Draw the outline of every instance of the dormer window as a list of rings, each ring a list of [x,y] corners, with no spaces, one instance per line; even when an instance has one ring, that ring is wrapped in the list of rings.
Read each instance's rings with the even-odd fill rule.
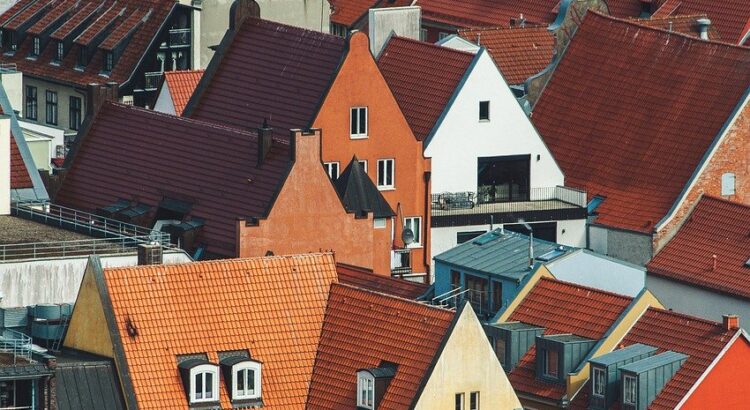
[[[606,385],[605,370],[600,368],[592,368],[592,384],[593,382],[592,391],[592,395],[599,397],[604,397],[606,390]]]
[[[231,395],[231,402],[261,401],[262,388],[262,363],[258,361],[251,359],[247,351],[237,351],[235,352],[226,352],[220,353],[220,357],[223,357],[220,362],[227,390]]]
[[[366,372],[359,372],[357,388],[358,393],[357,406],[368,409],[374,409],[374,390],[375,381],[373,376]]]
[[[112,71],[114,63],[114,56],[112,52],[108,50],[105,54],[104,68],[104,72],[109,73]]]
[[[41,39],[38,37],[34,37],[33,40],[33,45],[31,55],[32,57],[36,57],[39,56],[40,52],[41,44]]]
[[[536,336],[536,370],[537,378],[544,381],[560,383],[565,383],[565,377],[576,369],[597,341],[570,334],[560,334],[558,335]]]
[[[357,409],[364,410],[372,410],[377,409],[383,396],[384,396],[390,382],[396,374],[397,369],[397,365],[393,363],[383,361],[378,368],[362,369],[356,372],[357,381]]]
[[[559,356],[557,350],[543,349],[544,361],[544,376],[554,378],[558,378]]]
[[[213,403],[219,401],[219,366],[201,358],[189,358],[178,364],[180,373],[186,393],[186,396],[190,404]]]
[[[628,405],[635,405],[637,397],[637,378],[630,376],[624,376],[623,381],[623,402]]]

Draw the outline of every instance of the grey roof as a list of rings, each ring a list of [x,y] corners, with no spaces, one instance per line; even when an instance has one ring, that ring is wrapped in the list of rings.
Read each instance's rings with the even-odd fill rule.
[[[118,382],[116,378],[114,366],[111,361],[84,362],[59,363],[55,373],[56,381],[56,397],[59,410],[95,409],[100,410],[121,410],[125,408]]]
[[[435,260],[478,272],[519,280],[532,271],[529,268],[529,237],[522,234],[500,229],[496,229],[472,240],[459,245],[434,257]],[[563,249],[563,254],[575,248],[563,246],[547,241],[534,238],[533,243],[535,258],[541,256],[557,249]]]
[[[594,340],[580,336],[571,334],[559,334],[555,335],[549,335],[541,336],[545,339],[554,341],[562,343],[570,343],[589,342],[593,342]]]
[[[603,366],[607,366],[627,360],[634,357],[653,353],[658,350],[656,347],[638,343],[614,351],[590,360],[591,363]]]
[[[35,379],[50,375],[53,373],[46,365],[39,363],[29,363],[25,362],[14,365],[0,365],[0,380],[12,380],[31,379]]]
[[[496,323],[490,324],[490,326],[501,329],[513,331],[514,330],[537,329],[545,329],[542,327],[524,323],[522,322],[506,322],[502,323]]]
[[[364,171],[356,157],[354,157],[347,167],[334,183],[337,190],[347,211],[360,215],[372,212],[375,218],[386,218],[396,215],[380,192]]]
[[[639,374],[674,362],[687,360],[688,356],[684,354],[672,351],[667,351],[657,355],[649,357],[622,367],[619,370]]]

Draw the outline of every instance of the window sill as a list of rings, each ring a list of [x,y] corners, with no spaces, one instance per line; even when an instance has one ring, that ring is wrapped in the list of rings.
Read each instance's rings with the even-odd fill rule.
[[[350,139],[357,140],[363,139],[367,139],[370,137],[367,135],[351,135],[350,133]]]
[[[491,122],[490,119],[480,119],[479,122],[482,123],[487,123]]]
[[[377,187],[379,191],[394,191],[397,189],[394,187],[381,187],[379,186]]]
[[[420,243],[412,243],[412,244],[405,246],[409,249],[422,249],[423,247],[424,246]]]

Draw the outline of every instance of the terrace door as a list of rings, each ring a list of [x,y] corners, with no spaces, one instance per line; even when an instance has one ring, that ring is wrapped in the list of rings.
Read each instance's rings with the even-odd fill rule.
[[[478,158],[478,202],[521,202],[529,200],[530,188],[530,155],[483,157]]]

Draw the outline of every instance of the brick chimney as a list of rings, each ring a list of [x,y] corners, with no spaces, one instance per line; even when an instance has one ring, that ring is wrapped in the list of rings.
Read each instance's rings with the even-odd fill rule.
[[[272,135],[274,130],[268,124],[267,119],[264,118],[263,122],[262,127],[257,129],[258,138],[258,142],[257,146],[258,150],[257,155],[257,167],[261,166],[271,148],[273,141]]]
[[[740,326],[739,321],[739,316],[732,314],[728,315],[723,315],[723,328],[728,331],[732,331],[739,330]]]
[[[10,117],[6,115],[0,115],[0,215],[10,215],[11,187],[11,179],[10,175],[11,169],[11,144]]]
[[[119,87],[117,83],[111,82],[110,83],[104,84],[92,83],[87,85],[87,90],[86,97],[87,95],[86,108],[86,118],[96,115],[105,101],[109,101],[118,102],[118,91]]]

